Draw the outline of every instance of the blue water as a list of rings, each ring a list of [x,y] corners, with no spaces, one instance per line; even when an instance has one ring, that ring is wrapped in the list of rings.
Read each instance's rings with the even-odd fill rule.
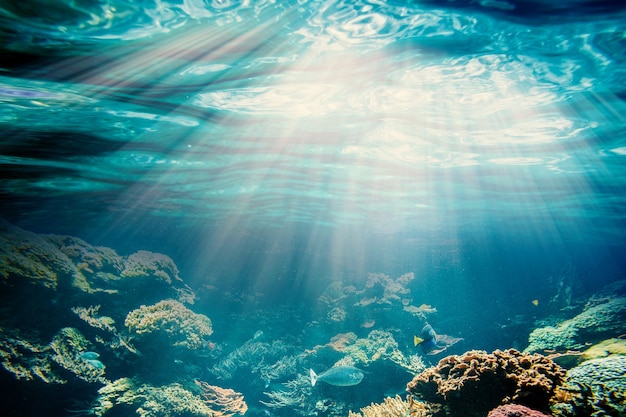
[[[363,289],[369,273],[383,273],[394,279],[410,272],[416,277],[408,286],[412,305],[428,304],[438,311],[429,321],[441,332],[465,339],[450,354],[472,349],[525,348],[530,330],[558,315],[562,318],[606,285],[624,278],[623,254],[626,247],[626,7],[621,2],[576,0],[561,4],[544,0],[354,1],[225,1],[0,1],[0,198],[0,217],[9,224],[41,235],[51,233],[79,237],[92,245],[108,247],[125,257],[142,249],[168,255],[176,264],[184,281],[198,296],[192,310],[212,318],[215,342],[231,344],[189,378],[212,378],[206,371],[261,329],[269,339],[308,349],[348,330],[366,338],[367,314],[329,325],[318,299],[332,282]],[[407,322],[392,314],[373,328],[392,330],[407,350],[423,322]],[[237,384],[236,388],[254,401],[249,413],[260,416],[263,386]],[[109,302],[95,297],[63,301],[62,287],[51,297],[62,309]],[[353,411],[383,397],[372,387],[371,396],[349,397]],[[0,327],[19,327],[20,312],[3,311]],[[98,387],[81,387],[80,402],[94,396]],[[138,307],[119,300],[110,308],[129,311]],[[79,326],[51,319],[48,328]],[[119,378],[121,363],[107,368]]]

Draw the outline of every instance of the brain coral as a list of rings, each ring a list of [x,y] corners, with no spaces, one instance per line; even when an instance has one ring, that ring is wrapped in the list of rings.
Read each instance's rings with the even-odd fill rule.
[[[499,405],[509,402],[519,403],[540,410],[549,410],[549,400],[552,396],[556,387],[563,381],[566,371],[544,356],[537,354],[525,354],[511,349],[504,351],[496,350],[491,354],[481,351],[470,351],[460,356],[454,355],[442,359],[436,367],[429,368],[414,378],[407,386],[408,391],[431,403],[445,404],[450,416],[483,416]]]
[[[129,331],[140,337],[151,334],[163,336],[175,345],[191,349],[198,349],[202,344],[204,337],[212,334],[212,324],[209,318],[201,314],[197,314],[187,308],[182,304],[174,300],[164,300],[153,305],[147,306],[142,306],[138,309],[132,311],[126,316],[125,324]]]
[[[539,411],[528,408],[528,407],[516,404],[505,404],[494,409],[490,411],[487,417],[550,417],[550,415],[543,413]]]
[[[626,416],[626,356],[618,355],[611,355],[607,357],[590,360],[568,371],[565,383],[558,391],[552,402],[552,415],[559,417],[596,416]]]

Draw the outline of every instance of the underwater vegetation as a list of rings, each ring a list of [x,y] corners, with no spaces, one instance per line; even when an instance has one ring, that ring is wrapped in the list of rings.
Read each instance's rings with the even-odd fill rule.
[[[240,318],[216,317],[179,275],[175,262],[166,255],[142,251],[124,257],[111,248],[97,247],[71,236],[37,235],[2,222],[0,261],[3,310],[0,316],[0,360],[3,380],[20,387],[32,387],[45,405],[67,415],[164,417],[185,416],[348,416],[352,417],[505,416],[623,416],[626,408],[626,341],[623,336],[624,284],[617,283],[584,301],[584,306],[557,324],[539,327],[529,334],[527,350],[472,350],[462,353],[455,341],[434,358],[430,348],[422,349],[413,343],[415,329],[427,328],[426,337],[436,335],[426,320],[437,312],[436,308],[416,301],[411,285],[415,277],[409,273],[396,278],[373,273],[359,286],[333,282],[319,297],[314,318],[297,319],[284,310],[242,314]],[[239,320],[236,325],[250,330],[248,336],[226,338],[228,320]],[[275,338],[270,331],[284,322],[301,327],[285,336]]]

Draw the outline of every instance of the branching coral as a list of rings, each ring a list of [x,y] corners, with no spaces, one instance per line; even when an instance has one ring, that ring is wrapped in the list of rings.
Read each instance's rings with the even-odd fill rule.
[[[549,359],[539,354],[529,355],[512,349],[505,351],[496,350],[491,355],[483,351],[471,351],[459,356],[453,355],[442,359],[436,367],[429,368],[414,378],[408,385],[407,390],[429,402],[444,404],[452,416],[483,416],[490,410],[503,403],[512,402],[523,404],[539,410],[549,410],[549,398],[554,394],[555,389],[564,379],[565,371]]]
[[[205,403],[214,411],[213,416],[218,417],[229,417],[235,414],[244,415],[248,408],[243,395],[233,390],[211,385],[203,381],[194,380],[196,384],[202,391],[202,397]]]
[[[53,363],[49,359],[50,346],[43,345],[37,342],[29,340],[19,335],[16,330],[0,328],[0,359],[3,368],[20,380],[29,380],[38,379],[46,383],[65,383],[66,381],[57,374],[52,368]]]
[[[105,384],[109,382],[104,375],[105,371],[103,367],[99,368],[94,366],[85,360],[81,359],[80,354],[88,348],[88,343],[82,334],[76,329],[67,327],[60,330],[54,337],[50,345],[54,353],[51,359],[56,363],[79,378],[88,382],[99,382]]]
[[[203,342],[203,338],[212,334],[212,324],[209,318],[201,314],[197,314],[187,308],[182,304],[173,300],[164,300],[153,305],[147,306],[142,306],[138,309],[132,311],[126,316],[125,324],[129,331],[139,337],[147,335],[162,335],[174,345],[193,350],[200,348]]]
[[[102,330],[114,337],[107,341],[101,337],[97,337],[96,340],[97,341],[105,346],[115,349],[122,347],[135,354],[140,355],[142,354],[131,344],[130,338],[120,333],[114,325],[114,321],[111,317],[99,315],[100,304],[96,306],[84,307],[77,306],[72,308],[72,312],[78,315],[78,317],[94,328]]]
[[[428,405],[414,400],[412,396],[408,396],[406,401],[399,396],[395,397],[386,397],[383,403],[377,404],[373,403],[369,406],[360,409],[361,413],[357,413],[350,411],[348,417],[426,417],[432,414]]]
[[[308,415],[315,408],[308,401],[311,396],[312,389],[309,377],[303,374],[298,374],[295,379],[289,381],[283,384],[284,389],[274,390],[263,393],[271,399],[267,402],[259,401],[268,407],[276,409],[283,408],[290,408],[296,411],[302,415]]]
[[[247,368],[247,374],[259,373],[263,375],[265,371],[268,371],[268,367],[272,366],[272,358],[278,359],[284,357],[288,350],[288,346],[283,341],[277,340],[270,343],[260,341],[256,338],[252,338],[239,347],[232,351],[224,358],[208,370],[214,375],[221,380],[228,380],[234,377],[238,370]],[[281,368],[281,363],[276,365]],[[283,368],[283,373],[287,370]]]

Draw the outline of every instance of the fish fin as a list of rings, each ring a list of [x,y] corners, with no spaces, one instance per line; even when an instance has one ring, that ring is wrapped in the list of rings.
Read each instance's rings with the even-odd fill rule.
[[[415,335],[414,336],[413,342],[414,340],[414,346],[418,346],[420,343],[424,342],[424,339],[421,338]]]
[[[314,369],[310,369],[310,375],[311,385],[314,386],[315,386],[318,378],[318,375],[312,370]]]

